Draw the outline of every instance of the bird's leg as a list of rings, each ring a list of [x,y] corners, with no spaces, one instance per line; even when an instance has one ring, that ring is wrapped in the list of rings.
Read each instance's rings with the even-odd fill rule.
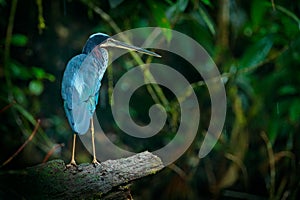
[[[65,167],[77,166],[75,159],[75,152],[76,138],[76,134],[73,134],[73,142],[72,149],[72,153],[71,162]]]
[[[93,161],[91,162],[95,165],[101,164],[97,161],[96,157],[95,146],[95,144],[94,139],[95,141],[94,136],[94,129],[93,118],[91,118],[91,127],[92,141],[93,156]]]

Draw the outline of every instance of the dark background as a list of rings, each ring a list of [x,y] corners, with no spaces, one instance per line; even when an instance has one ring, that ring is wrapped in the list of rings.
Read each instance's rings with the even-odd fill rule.
[[[1,151],[0,155],[1,173],[11,169],[19,169],[41,163],[46,160],[59,158],[69,162],[70,157],[72,133],[66,119],[60,94],[60,88],[63,71],[69,59],[80,52],[89,35],[96,32],[104,32],[110,35],[119,33],[114,24],[122,31],[138,27],[157,26],[169,28],[185,33],[200,43],[213,58],[223,76],[229,78],[226,83],[227,103],[227,117],[221,137],[211,153],[203,159],[198,159],[198,153],[210,116],[210,100],[205,86],[196,85],[202,79],[184,60],[166,52],[158,52],[191,82],[200,101],[201,115],[201,125],[194,143],[182,157],[169,167],[157,174],[139,181],[133,185],[132,193],[136,199],[202,199],[210,198],[231,199],[296,199],[300,185],[299,157],[300,147],[299,131],[300,119],[300,73],[299,69],[300,57],[300,3],[296,1],[275,1],[259,0],[249,1],[227,0],[214,1],[208,0],[191,0],[137,1],[121,0],[99,1],[88,0],[76,1],[71,0],[35,1],[10,1],[0,0],[0,59],[0,89]],[[112,117],[109,101],[111,88],[135,61],[130,55],[126,55],[105,73],[102,83],[100,103],[97,109],[97,114],[105,130],[114,135],[115,142],[138,152],[153,148],[158,148],[173,137],[180,118],[176,99],[168,89],[162,88],[165,95],[172,105],[168,111],[169,121],[161,132],[154,138],[142,141],[128,137],[119,130]],[[135,122],[149,123],[148,109],[154,102],[145,86],[139,89],[133,97],[130,111]],[[79,163],[91,161],[91,156],[78,140],[76,159]],[[41,120],[37,133],[11,161],[3,165],[31,135],[38,119]],[[109,20],[95,12],[95,8],[100,8],[110,16]],[[12,8],[16,6],[15,14]]]

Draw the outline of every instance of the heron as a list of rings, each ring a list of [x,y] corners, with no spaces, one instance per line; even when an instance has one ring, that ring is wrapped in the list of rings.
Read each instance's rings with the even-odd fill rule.
[[[109,57],[108,53],[108,49],[115,48],[119,48],[127,50],[134,51],[157,57],[161,57],[160,55],[142,48],[127,44],[114,39],[108,35],[103,33],[97,33],[90,35],[82,50],[82,53],[71,58],[66,67],[63,76],[61,93],[64,103],[64,109],[69,123],[73,132],[72,154],[70,163],[66,166],[77,166],[75,159],[75,154],[76,136],[86,134],[90,128],[92,139],[92,146],[93,158],[92,163],[95,165],[99,164],[96,157],[95,149],[93,116],[97,105],[98,104],[99,92],[101,85],[101,81],[108,66],[108,61]]]

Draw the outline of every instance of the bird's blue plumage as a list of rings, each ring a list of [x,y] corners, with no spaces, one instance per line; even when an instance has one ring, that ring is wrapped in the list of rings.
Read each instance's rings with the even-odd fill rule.
[[[104,49],[97,46],[88,54],[81,54],[74,57],[69,61],[65,70],[62,82],[62,97],[64,101],[64,106],[67,117],[72,128],[77,134],[85,134],[90,126],[90,120],[95,112],[96,106],[98,103],[99,92],[101,84],[102,79],[108,64],[108,52]]]

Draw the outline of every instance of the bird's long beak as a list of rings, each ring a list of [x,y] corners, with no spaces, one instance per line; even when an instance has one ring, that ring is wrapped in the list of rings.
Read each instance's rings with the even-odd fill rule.
[[[142,53],[152,56],[158,57],[162,57],[161,56],[155,53],[142,48],[127,44],[111,38],[108,38],[104,43],[100,44],[100,47],[112,47],[119,48],[123,49],[136,51]]]

